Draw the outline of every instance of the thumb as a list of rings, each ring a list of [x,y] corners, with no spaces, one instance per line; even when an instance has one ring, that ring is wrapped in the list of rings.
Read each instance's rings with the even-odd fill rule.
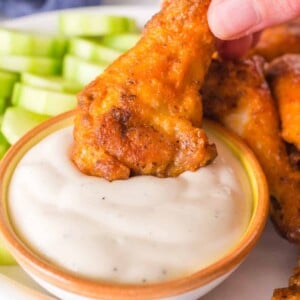
[[[212,0],[208,13],[208,22],[213,33],[219,38],[225,40],[232,39],[236,39],[241,37],[258,31],[270,26],[278,24],[294,18],[300,15],[300,0],[217,0]]]

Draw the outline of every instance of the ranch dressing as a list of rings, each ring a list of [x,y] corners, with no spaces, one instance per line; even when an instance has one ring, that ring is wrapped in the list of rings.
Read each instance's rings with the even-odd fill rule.
[[[160,282],[184,276],[201,269],[222,257],[235,245],[244,233],[249,222],[251,211],[250,201],[251,191],[246,174],[233,154],[220,142],[211,138],[217,145],[218,156],[212,164],[195,172],[186,172],[175,178],[167,178],[163,179],[150,176],[139,176],[124,180],[109,182],[101,178],[87,176],[79,172],[69,159],[69,150],[72,143],[72,127],[52,133],[26,153],[14,171],[9,189],[9,207],[11,219],[17,232],[28,246],[52,263],[84,277],[122,283],[145,283]]]

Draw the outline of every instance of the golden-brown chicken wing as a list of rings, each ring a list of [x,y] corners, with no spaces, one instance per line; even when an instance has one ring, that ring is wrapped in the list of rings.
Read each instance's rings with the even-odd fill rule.
[[[262,33],[259,41],[255,48],[250,51],[250,55],[256,54],[262,56],[269,61],[273,60],[275,58],[288,53],[300,53],[300,19],[299,19],[280,25],[265,29]]]
[[[214,39],[209,29],[206,18],[209,0],[175,0],[165,3],[163,9],[147,24],[142,38],[136,46],[117,60],[79,95],[79,106],[76,117],[74,133],[75,141],[72,153],[72,160],[82,172],[111,180],[128,178],[130,175],[143,174],[155,175],[160,177],[175,176],[186,170],[195,170],[207,164],[215,158],[216,154],[215,146],[209,144],[206,134],[201,128],[202,116],[202,104],[198,91],[201,86],[210,63],[214,47]]]
[[[294,274],[290,277],[289,282],[289,287],[285,288],[280,288],[275,290],[273,295],[272,300],[299,300],[300,298],[300,268],[299,266],[294,270]]]
[[[300,151],[300,55],[293,54],[295,55],[285,55],[276,59],[269,64],[266,71],[268,80],[270,84],[274,97],[277,101],[281,122],[282,132],[282,136],[285,141],[294,145]]]
[[[300,300],[300,287],[294,286],[290,286],[292,287],[276,289],[274,292],[272,299],[273,300]]]
[[[300,151],[293,145],[287,144],[287,148],[290,160],[290,162],[292,166],[295,170],[299,170],[300,172]]]
[[[280,233],[289,240],[295,242],[300,243],[300,172],[295,170],[291,167],[285,145],[280,136],[280,123],[278,114],[268,86],[265,80],[263,72],[263,59],[259,57],[253,57],[239,62],[220,62],[216,61],[212,64],[202,91],[203,93],[204,112],[205,116],[218,120],[227,127],[242,137],[254,152],[259,160],[266,174],[272,196],[271,207],[271,216]]]

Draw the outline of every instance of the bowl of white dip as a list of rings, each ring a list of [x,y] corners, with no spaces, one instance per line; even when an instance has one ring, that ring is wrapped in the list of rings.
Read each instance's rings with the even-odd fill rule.
[[[205,128],[210,140],[217,144],[218,156],[212,164],[195,172],[186,172],[175,178],[158,178],[150,176],[137,176],[126,180],[108,181],[80,173],[69,159],[69,152],[73,141],[72,130],[74,112],[69,112],[48,121],[31,131],[12,147],[0,164],[0,224],[1,236],[14,257],[25,271],[50,292],[62,299],[197,299],[219,284],[235,270],[254,246],[261,234],[268,215],[268,191],[265,177],[255,157],[242,141],[216,124],[206,121]]]

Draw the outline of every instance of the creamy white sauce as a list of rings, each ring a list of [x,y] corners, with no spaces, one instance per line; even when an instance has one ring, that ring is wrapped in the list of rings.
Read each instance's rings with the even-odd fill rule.
[[[110,281],[126,283],[141,283],[158,282],[176,278],[201,269],[225,255],[238,241],[246,230],[251,212],[251,191],[245,172],[236,158],[223,144],[211,138],[217,145],[219,154],[214,163],[195,172],[186,172],[176,178],[161,179],[149,176],[140,176],[121,181],[108,182],[103,179],[84,175],[78,171],[69,159],[69,149],[72,142],[72,128],[66,128],[49,136],[35,146],[22,158],[13,175],[9,190],[9,206],[11,218],[16,230],[25,242],[35,251],[56,265],[82,276]]]

